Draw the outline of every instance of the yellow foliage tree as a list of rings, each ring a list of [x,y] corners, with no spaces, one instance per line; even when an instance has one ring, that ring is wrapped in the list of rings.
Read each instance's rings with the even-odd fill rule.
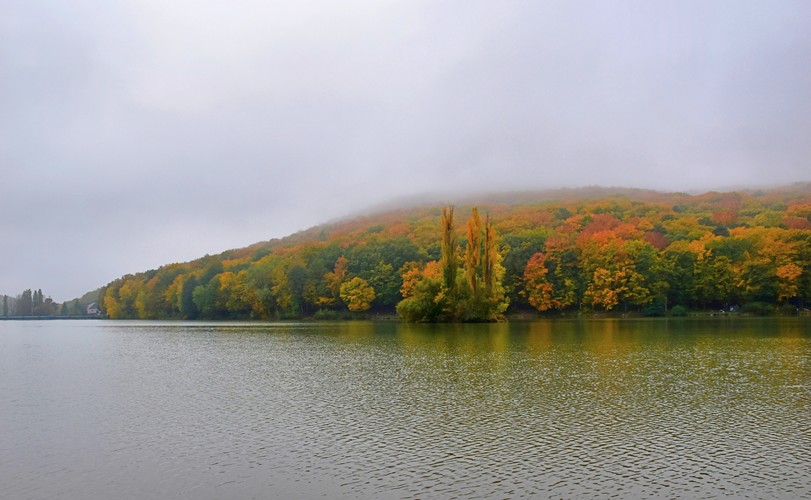
[[[802,268],[796,264],[792,262],[779,267],[776,270],[776,276],[778,279],[778,298],[779,302],[785,302],[797,295],[799,288],[798,280],[802,274]]]
[[[471,216],[467,223],[467,244],[465,254],[465,270],[469,285],[474,294],[478,287],[477,273],[481,256],[481,221],[476,207],[473,206]]]
[[[346,303],[349,310],[355,312],[360,312],[368,310],[376,297],[374,289],[367,281],[359,277],[355,277],[343,283],[340,287],[340,298]]]

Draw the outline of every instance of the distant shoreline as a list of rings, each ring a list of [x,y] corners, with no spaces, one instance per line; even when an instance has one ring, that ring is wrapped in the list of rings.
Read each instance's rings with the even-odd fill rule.
[[[54,316],[0,316],[0,321],[5,320],[78,320],[105,319],[98,316],[92,315],[68,315],[64,316],[60,315]]]
[[[743,318],[770,318],[811,317],[811,311],[805,310],[793,314],[779,313],[768,314],[734,313],[706,310],[702,311],[691,311],[683,316],[670,315],[660,316],[645,316],[635,312],[626,313],[604,312],[600,313],[540,314],[521,312],[505,315],[506,322],[516,322],[542,320],[601,320],[606,319],[623,320],[692,319],[726,318],[730,319]],[[195,322],[243,322],[247,323],[272,321],[325,323],[335,321],[403,322],[403,320],[395,315],[361,315],[357,316],[341,315],[326,318],[309,316],[274,320],[261,319],[197,319],[185,320],[174,318],[155,319],[143,320],[131,318],[127,319],[116,319],[112,321],[157,321],[180,322],[186,321]],[[95,316],[75,316],[18,316],[0,317],[0,321],[6,320],[13,321],[61,320],[109,320],[110,318]],[[449,322],[423,323],[424,324],[461,324],[466,322],[455,323]]]

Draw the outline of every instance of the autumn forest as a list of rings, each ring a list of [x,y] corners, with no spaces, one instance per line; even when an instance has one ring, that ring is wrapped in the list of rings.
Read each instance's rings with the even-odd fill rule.
[[[682,315],[689,311],[739,311],[757,314],[803,312],[811,295],[811,184],[799,184],[787,188],[694,195],[637,190],[596,188],[491,196],[451,204],[399,209],[318,226],[291,236],[118,278],[100,292],[99,305],[109,318],[250,319],[323,318],[397,314],[408,321],[494,321],[513,314],[569,315],[576,314]]]

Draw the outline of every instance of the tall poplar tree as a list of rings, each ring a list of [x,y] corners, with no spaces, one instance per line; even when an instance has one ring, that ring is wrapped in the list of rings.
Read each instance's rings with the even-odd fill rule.
[[[33,300],[32,293],[31,289],[26,289],[17,300],[17,314],[21,316],[28,316],[32,315],[33,309]]]
[[[481,258],[481,220],[479,216],[477,207],[473,207],[471,216],[467,223],[467,245],[465,255],[465,269],[468,282],[474,296],[477,291],[478,285],[477,275]]]
[[[32,314],[39,316],[43,314],[43,295],[41,289],[33,291],[32,302]]]
[[[440,262],[443,275],[443,281],[445,289],[449,292],[455,290],[456,286],[456,278],[458,265],[456,256],[457,244],[453,221],[454,207],[452,206],[443,207],[441,219],[442,236],[441,247],[441,260]]]
[[[494,267],[498,262],[498,251],[495,240],[495,231],[492,227],[489,214],[486,219],[485,227],[484,248],[484,253],[482,267],[483,280],[487,297],[491,297],[493,292],[493,283]]]

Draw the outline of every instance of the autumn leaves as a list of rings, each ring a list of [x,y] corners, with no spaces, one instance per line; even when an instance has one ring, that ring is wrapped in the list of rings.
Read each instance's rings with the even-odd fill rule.
[[[320,227],[283,239],[123,277],[109,283],[97,301],[112,318],[247,319],[295,318],[373,312],[389,316],[395,312],[408,321],[492,321],[503,317],[508,305],[516,312],[583,313],[615,311],[659,314],[675,306],[704,310],[760,304],[759,310],[804,309],[811,294],[811,194],[800,192],[778,192],[762,194],[710,193],[701,196],[645,193],[643,197],[609,196],[488,205],[486,218],[473,207],[465,224],[457,224],[453,208],[420,207],[389,212]]]
[[[442,231],[440,260],[427,263],[423,266],[415,265],[404,272],[402,294],[404,298],[397,306],[397,313],[407,321],[420,322],[495,321],[503,318],[503,314],[509,303],[502,284],[505,269],[501,264],[502,258],[496,243],[496,234],[489,217],[482,223],[477,207],[472,209],[471,216],[466,225],[466,244],[463,252],[457,241],[453,207],[444,207],[440,221]]]

